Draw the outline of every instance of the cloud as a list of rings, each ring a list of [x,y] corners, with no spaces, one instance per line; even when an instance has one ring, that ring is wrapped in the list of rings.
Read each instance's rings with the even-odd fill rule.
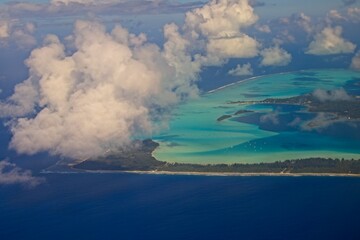
[[[239,35],[241,29],[249,26],[255,23],[258,19],[257,15],[255,15],[253,9],[249,4],[247,0],[222,0],[216,1],[214,0],[202,7],[203,8],[198,8],[186,13],[185,21],[186,25],[185,27],[196,32],[196,33],[201,34],[210,38],[233,37]]]
[[[256,40],[241,31],[258,20],[247,0],[214,0],[202,7],[192,10],[186,14],[184,26],[180,27],[172,23],[164,26],[164,46],[159,46],[149,43],[145,34],[134,35],[118,24],[109,33],[104,26],[98,22],[76,21],[73,35],[66,39],[73,42],[65,46],[56,35],[48,35],[45,39],[43,45],[33,50],[26,63],[29,69],[29,78],[15,87],[14,94],[4,101],[0,102],[0,115],[9,119],[8,123],[13,135],[9,146],[19,153],[32,154],[46,151],[54,154],[76,159],[100,156],[106,151],[128,146],[135,139],[151,136],[156,131],[165,124],[169,110],[176,104],[198,95],[199,91],[195,84],[202,66],[222,64],[230,58],[247,58],[257,56],[260,45]],[[283,56],[285,50],[280,50]]]
[[[320,112],[314,118],[309,121],[308,121],[301,125],[301,129],[305,131],[314,131],[312,130],[320,131],[327,128],[333,124],[344,121],[343,120],[343,119],[337,117],[332,114],[331,114]]]
[[[263,123],[269,122],[275,125],[278,125],[279,123],[279,113],[277,112],[272,112],[265,114],[260,117],[260,121]]]
[[[36,29],[35,25],[32,23],[26,23],[19,28],[19,27],[14,29],[11,35],[11,39],[16,43],[16,45],[22,48],[29,48],[34,46],[38,43],[33,35]]]
[[[235,58],[254,57],[258,55],[258,49],[260,45],[255,39],[245,34],[242,30],[254,24],[258,18],[248,0],[213,0],[206,4],[199,1],[181,3],[167,0],[143,1],[138,0],[132,1],[127,0],[119,1],[113,0],[101,1],[93,0],[89,1],[81,0],[54,0],[50,3],[9,3],[6,10],[9,15],[22,17],[26,16],[31,17],[40,15],[44,17],[69,16],[73,16],[91,13],[97,15],[101,15],[138,14],[144,13],[148,14],[157,13],[187,12],[185,18],[185,24],[178,31],[180,36],[191,43],[194,51],[202,52],[195,57],[201,65],[219,65],[224,63],[227,58]]]
[[[219,65],[229,58],[246,58],[258,56],[258,49],[260,45],[255,39],[245,34],[242,30],[252,25],[258,20],[258,16],[254,13],[253,9],[247,0],[221,0],[217,1],[213,0],[201,8],[195,9],[186,13],[184,28],[184,34],[197,49],[202,49],[203,55],[197,55],[196,58],[203,65]]]
[[[10,35],[10,24],[8,20],[0,20],[0,40],[6,38],[8,38]]]
[[[51,0],[51,4],[55,5],[59,5],[63,4],[65,5],[74,4],[92,5],[106,4],[113,3],[123,2],[119,0]]]
[[[249,63],[242,65],[238,64],[234,69],[229,70],[228,74],[234,76],[246,76],[253,75],[253,71],[250,63]]]
[[[292,57],[288,52],[278,46],[274,46],[276,47],[267,48],[261,51],[260,55],[262,56],[262,59],[260,64],[263,66],[284,66],[288,65],[291,61]]]
[[[266,33],[271,33],[271,30],[269,26],[267,25],[258,25],[255,27],[258,31]]]
[[[5,46],[11,43],[21,48],[28,48],[32,47],[36,44],[36,40],[33,35],[36,30],[36,26],[32,23],[29,22],[25,23],[21,22],[17,20],[8,19],[4,18],[4,19],[0,20],[0,46]]]
[[[271,30],[271,34],[273,38],[280,40],[281,44],[288,43],[295,44],[293,43],[300,44],[304,44],[308,42],[310,37],[312,36],[315,31],[317,27],[317,22],[309,16],[304,13],[300,12],[300,13],[293,14],[287,17],[283,17],[270,20],[267,24]]]
[[[191,58],[180,58],[183,50],[178,43],[171,43],[171,33],[167,33],[167,42],[163,53],[158,46],[146,42],[146,38],[143,34],[137,35],[132,34],[120,26],[116,26],[111,33],[107,33],[104,26],[95,22],[78,21],[75,26],[73,38],[75,49],[71,55],[66,55],[67,49],[54,34],[47,36],[42,47],[33,50],[26,63],[29,68],[30,76],[26,81],[17,85],[14,94],[5,102],[1,103],[0,108],[2,114],[14,118],[11,122],[11,130],[13,134],[10,147],[21,153],[32,154],[43,151],[74,158],[84,158],[101,155],[108,149],[114,149],[130,144],[133,137],[150,135],[157,128],[152,118],[161,118],[156,111],[160,109],[164,110],[170,106],[197,94],[198,90],[194,84],[197,68],[191,69]],[[171,57],[169,50],[172,49],[179,58]]]
[[[295,20],[295,21],[305,32],[310,33],[313,31],[312,21],[311,17],[310,17],[303,13],[298,14],[300,15],[295,15],[293,16]]]
[[[345,20],[345,16],[344,18],[339,11],[335,10],[330,10],[327,15],[328,21],[331,22],[333,20],[337,21],[340,20]]]
[[[296,127],[300,125],[301,125],[302,121],[301,118],[297,117],[294,119],[294,120],[289,123],[288,122],[288,126],[292,127]]]
[[[2,160],[1,162],[0,160],[0,185],[6,185],[19,184],[23,185],[27,187],[34,187],[44,182],[44,178],[35,177],[33,176],[31,171],[27,170],[24,170],[18,167],[14,164],[6,160]]]
[[[320,89],[315,90],[312,94],[312,95],[320,101],[322,102],[333,101],[350,101],[354,99],[349,95],[347,93],[343,88],[338,88],[340,89],[336,89],[328,91]]]
[[[312,18],[304,13],[302,12],[300,13],[292,14],[291,16],[287,17],[283,17],[277,20],[273,23],[274,25],[285,26],[287,30],[292,30],[299,31],[299,28],[309,34],[313,31],[313,25]]]
[[[184,79],[196,80],[201,67],[200,62],[192,61],[192,57],[189,52],[189,48],[191,47],[191,42],[180,34],[178,26],[175,24],[168,24],[164,26],[164,34],[166,41],[164,45],[164,51],[163,55],[171,67],[175,68],[175,79],[172,79],[177,87],[179,84],[174,82],[184,82]],[[197,89],[193,88],[188,88],[189,91],[186,91],[191,95],[197,95]],[[176,91],[181,89],[178,86],[175,90]]]
[[[206,48],[208,57],[212,59],[218,58],[222,59],[235,58],[250,58],[256,56],[258,53],[258,48],[259,44],[256,40],[244,34],[244,35],[229,38],[211,39],[210,38]]]
[[[351,66],[350,67],[355,70],[360,70],[360,52],[356,52],[358,53],[352,58]]]
[[[35,112],[36,101],[38,98],[38,94],[37,90],[30,78],[22,83],[15,86],[14,94],[8,98],[6,102],[0,102],[0,117],[4,118],[5,117],[11,117],[24,116],[27,114]]]
[[[72,16],[88,14],[89,12],[98,15],[105,15],[132,14],[136,13],[139,14],[143,13],[147,14],[160,13],[166,13],[185,12],[191,9],[204,5],[204,3],[199,1],[189,2],[177,2],[166,0],[155,0],[151,1],[137,0],[106,0],[102,1],[98,0],[52,0],[51,2],[45,3],[14,2],[7,3],[6,8],[6,13],[14,17],[37,17],[40,15],[43,17],[57,17]]]
[[[348,8],[347,10],[347,14],[351,21],[358,22],[360,21],[360,8],[356,7],[352,7],[354,8]]]
[[[229,58],[244,58],[257,56],[260,45],[256,40],[243,32],[244,29],[254,24],[258,18],[248,0],[213,0],[206,4],[198,1],[182,3],[164,0],[150,1],[130,1],[126,0],[120,1],[113,0],[101,1],[93,0],[89,1],[81,0],[54,0],[48,4],[12,3],[7,6],[8,15],[21,16],[47,15],[52,17],[61,16],[85,14],[90,13],[98,15],[106,14],[107,16],[112,15],[135,13],[139,14],[144,13],[148,14],[155,13],[183,12],[187,11],[185,18],[185,24],[177,30],[182,38],[190,42],[193,49],[189,48],[188,51],[193,53],[197,51],[200,55],[194,56],[201,65],[218,65],[222,64]]]
[[[285,29],[279,33],[276,38],[273,39],[273,43],[276,45],[280,45],[286,43],[295,43],[298,39],[295,38],[289,31],[290,30]]]
[[[306,53],[314,55],[326,55],[346,53],[351,53],[355,51],[356,45],[348,41],[341,36],[342,32],[342,28],[339,26],[333,28],[329,27],[324,28],[320,33],[316,34],[315,38],[310,44]]]

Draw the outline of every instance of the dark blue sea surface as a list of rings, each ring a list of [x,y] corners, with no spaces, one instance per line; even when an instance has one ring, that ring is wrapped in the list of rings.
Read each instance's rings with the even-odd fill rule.
[[[0,239],[52,239],[171,239],[360,239],[359,221],[360,217],[360,178],[336,177],[220,177],[118,174],[44,174],[47,182],[33,189],[29,189],[18,186],[0,186]]]

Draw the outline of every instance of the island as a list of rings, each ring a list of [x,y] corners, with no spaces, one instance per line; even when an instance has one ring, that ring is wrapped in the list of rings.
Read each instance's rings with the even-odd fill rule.
[[[309,112],[316,113],[325,113],[332,114],[338,118],[344,118],[356,120],[360,120],[360,98],[357,96],[353,96],[349,95],[347,99],[322,100],[310,93],[302,95],[288,98],[268,98],[263,100],[257,101],[232,101],[227,104],[238,104],[242,105],[259,104],[279,104],[296,105],[306,107]],[[239,111],[243,113],[251,112],[252,111],[240,110],[233,115],[238,115]]]
[[[299,175],[343,175],[360,176],[360,159],[343,159],[321,158],[316,157],[300,159],[291,159],[283,161],[255,163],[211,164],[181,163],[166,162],[157,160],[152,154],[159,144],[150,139],[140,141],[134,141],[130,146],[108,154],[98,158],[88,159],[70,166],[74,169],[89,171],[118,171],[159,174],[160,173],[187,174],[228,175]],[[258,101],[236,101],[228,102],[228,104],[243,104],[247,105],[252,104],[281,104],[301,106],[311,113],[326,113],[332,115],[334,119],[341,119],[344,121],[358,121],[360,118],[360,99],[356,96],[350,96],[346,99],[333,99],[329,101],[323,101],[317,98],[313,93],[287,98],[268,98]],[[220,122],[233,118],[236,119],[239,115],[250,114],[257,114],[252,110],[240,109],[231,114],[219,116],[215,121]],[[317,124],[311,120],[307,125],[312,125]],[[239,162],[241,162],[241,155],[239,155]]]
[[[343,159],[319,158],[296,159],[269,163],[261,163],[243,164],[239,163],[229,164],[202,164],[174,163],[159,161],[152,156],[152,152],[160,145],[149,139],[142,141],[140,145],[138,140],[135,144],[136,147],[110,154],[106,156],[94,159],[89,159],[71,166],[74,169],[89,171],[117,171],[143,173],[156,173],[193,174],[222,175],[226,174],[233,175],[239,174],[260,175],[295,175],[299,174],[316,175],[360,175],[360,159],[356,160],[352,159],[348,160]]]

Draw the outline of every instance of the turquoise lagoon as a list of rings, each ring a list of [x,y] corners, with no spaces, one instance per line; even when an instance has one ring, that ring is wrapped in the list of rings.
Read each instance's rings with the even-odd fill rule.
[[[343,88],[353,95],[360,95],[360,73],[348,70],[308,70],[302,71],[257,77],[226,86],[204,94],[200,97],[182,105],[175,109],[168,128],[156,136],[154,140],[160,143],[160,147],[152,154],[159,160],[171,162],[194,163],[241,163],[270,162],[311,157],[327,157],[351,159],[360,159],[360,122],[337,122],[327,125],[325,117],[320,118],[314,113],[310,113],[298,106],[291,105],[285,106],[250,104],[228,104],[233,101],[257,101],[269,98],[285,98],[312,92],[317,89],[329,90]],[[233,118],[217,121],[220,116],[232,114],[240,110],[248,110],[252,112],[237,115]],[[310,120],[316,118],[320,126],[312,129],[305,127]]]

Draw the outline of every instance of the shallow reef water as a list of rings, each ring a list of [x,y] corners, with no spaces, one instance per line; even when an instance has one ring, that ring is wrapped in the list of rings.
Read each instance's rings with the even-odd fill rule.
[[[312,157],[325,157],[353,159],[360,159],[360,130],[359,122],[353,121],[346,122],[330,121],[331,117],[308,112],[306,107],[296,105],[276,104],[254,104],[253,101],[260,101],[269,98],[286,98],[314,92],[316,89],[331,90],[342,88],[349,94],[354,95],[360,94],[360,73],[349,70],[322,69],[324,70],[309,70],[256,77],[223,87],[204,94],[199,98],[184,104],[174,110],[174,116],[171,120],[169,128],[159,134],[154,139],[160,143],[160,147],[154,152],[154,156],[159,160],[171,162],[198,163],[240,163],[269,162]],[[311,119],[315,119],[316,127],[307,124]],[[238,101],[248,101],[248,104],[230,104]],[[227,115],[232,117],[218,121],[219,117]],[[237,115],[237,111],[249,111]]]

